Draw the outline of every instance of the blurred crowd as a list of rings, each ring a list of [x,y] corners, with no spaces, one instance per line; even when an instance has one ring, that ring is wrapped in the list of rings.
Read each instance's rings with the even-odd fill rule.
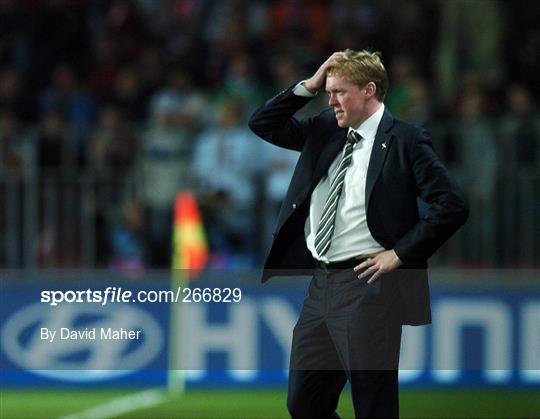
[[[539,5],[531,1],[467,0],[335,0],[0,0],[0,192],[6,197],[7,184],[39,182],[35,252],[41,266],[79,266],[77,251],[55,254],[55,232],[48,227],[44,182],[79,184],[77,208],[92,196],[91,216],[95,231],[96,265],[124,268],[169,267],[173,197],[180,188],[190,188],[197,193],[215,266],[256,265],[271,238],[272,225],[298,156],[258,141],[246,126],[253,109],[277,92],[310,75],[334,50],[371,48],[382,52],[390,77],[390,90],[385,103],[396,116],[427,127],[432,132],[435,148],[461,180],[471,201],[471,215],[457,262],[475,264],[510,264],[520,258],[520,242],[507,237],[522,228],[539,231],[539,206],[502,193],[518,178],[530,182],[538,200],[540,163],[540,120],[535,101],[540,95],[540,48]],[[310,115],[326,106],[326,95],[320,94],[302,112]],[[521,209],[532,212],[533,226],[518,227]],[[84,220],[76,220],[62,231],[74,231]],[[540,254],[538,239],[532,241],[532,253]],[[6,208],[0,210],[0,219],[8,219]],[[71,217],[60,214],[58,225]],[[492,250],[493,240],[505,243]]]

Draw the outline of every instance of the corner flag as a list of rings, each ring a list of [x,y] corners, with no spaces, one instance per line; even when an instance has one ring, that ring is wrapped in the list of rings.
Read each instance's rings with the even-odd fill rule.
[[[203,225],[194,195],[188,191],[183,191],[176,195],[174,213],[173,243],[172,269],[177,270],[184,269],[190,272],[190,277],[198,272],[205,267],[209,257],[208,252],[208,248]]]
[[[189,286],[188,282],[204,268],[209,258],[207,243],[201,218],[194,195],[189,191],[183,191],[177,194],[174,204],[174,211],[172,247],[172,266],[171,288],[176,289],[180,287],[184,288]],[[181,338],[181,326],[182,308],[181,304],[172,304],[170,315],[170,334],[169,357],[168,388],[169,392],[177,395],[185,393],[185,377],[182,369]]]

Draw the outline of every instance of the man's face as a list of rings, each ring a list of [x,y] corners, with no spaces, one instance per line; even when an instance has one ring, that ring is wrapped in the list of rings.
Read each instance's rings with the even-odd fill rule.
[[[337,75],[327,76],[326,81],[326,90],[329,95],[329,104],[334,110],[338,126],[343,128],[350,127],[356,127],[366,119],[366,90],[351,82],[347,76],[336,74]]]

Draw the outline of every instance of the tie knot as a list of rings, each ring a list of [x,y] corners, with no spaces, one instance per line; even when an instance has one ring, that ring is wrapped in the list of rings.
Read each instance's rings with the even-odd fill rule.
[[[362,138],[362,136],[355,131],[354,130],[350,130],[347,136],[347,141],[353,145],[360,141]]]

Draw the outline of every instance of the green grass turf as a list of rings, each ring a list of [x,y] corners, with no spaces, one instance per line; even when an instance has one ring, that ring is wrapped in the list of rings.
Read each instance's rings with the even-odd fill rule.
[[[401,418],[540,418],[540,393],[532,391],[491,390],[402,390],[400,400]],[[199,419],[222,418],[241,419],[284,418],[288,417],[285,407],[285,392],[277,390],[243,391],[212,391],[191,391],[180,397],[173,397],[157,406],[125,414],[122,418],[195,418]],[[0,418],[30,418],[34,419],[55,418],[65,415],[77,413],[107,402],[124,395],[134,393],[134,391],[16,391],[10,390],[1,392],[0,407]],[[354,418],[349,393],[345,392],[342,397],[338,412],[345,418]]]

